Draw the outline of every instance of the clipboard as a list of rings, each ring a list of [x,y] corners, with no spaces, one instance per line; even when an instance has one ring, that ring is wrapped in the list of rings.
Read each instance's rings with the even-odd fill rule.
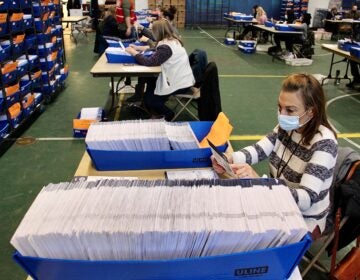
[[[215,158],[218,164],[224,168],[227,174],[233,178],[237,178],[230,165],[226,156],[220,151],[218,149],[208,138],[207,141],[208,142],[213,155]]]

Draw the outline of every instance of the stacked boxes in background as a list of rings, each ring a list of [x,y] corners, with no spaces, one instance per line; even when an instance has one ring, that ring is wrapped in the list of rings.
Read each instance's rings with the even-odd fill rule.
[[[177,15],[176,13],[174,21],[175,23],[177,28],[181,28],[185,27],[185,22],[186,4],[186,0],[148,0],[148,5],[149,9],[154,10],[158,8],[163,8],[167,9],[171,6],[169,5],[175,6],[177,10]]]

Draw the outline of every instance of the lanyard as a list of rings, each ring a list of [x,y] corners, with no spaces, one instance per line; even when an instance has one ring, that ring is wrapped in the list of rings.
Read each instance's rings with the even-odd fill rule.
[[[300,144],[304,137],[302,137],[296,145],[295,149],[291,153],[290,157],[289,158],[284,165],[282,164],[285,152],[288,148],[290,150],[288,146],[290,144],[293,133],[293,131],[292,131],[289,137],[289,139],[286,143],[285,147],[282,154],[278,169],[277,170],[276,174],[276,178],[279,178],[284,170],[287,165],[288,167],[288,164],[292,157],[296,152],[300,145]]]

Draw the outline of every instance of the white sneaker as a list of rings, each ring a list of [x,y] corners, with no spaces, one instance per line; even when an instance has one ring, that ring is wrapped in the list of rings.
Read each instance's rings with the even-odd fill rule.
[[[288,53],[282,56],[282,59],[286,60],[290,60],[295,58],[294,54],[291,52]]]

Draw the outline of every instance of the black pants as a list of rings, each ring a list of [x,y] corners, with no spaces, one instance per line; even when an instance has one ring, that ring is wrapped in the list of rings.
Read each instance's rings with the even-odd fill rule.
[[[358,63],[351,60],[350,61],[350,67],[351,73],[353,77],[353,82],[358,83],[360,82],[359,63],[358,65]]]
[[[156,83],[157,78],[155,77],[150,77],[148,78],[142,78],[142,82],[146,82],[146,89],[144,97],[144,102],[147,109],[159,115],[163,115],[167,121],[171,121],[174,115],[174,112],[168,108],[165,104],[168,99],[170,95],[181,94],[188,92],[190,89],[190,87],[186,88],[180,89],[168,95],[163,96],[157,95],[154,94]]]

